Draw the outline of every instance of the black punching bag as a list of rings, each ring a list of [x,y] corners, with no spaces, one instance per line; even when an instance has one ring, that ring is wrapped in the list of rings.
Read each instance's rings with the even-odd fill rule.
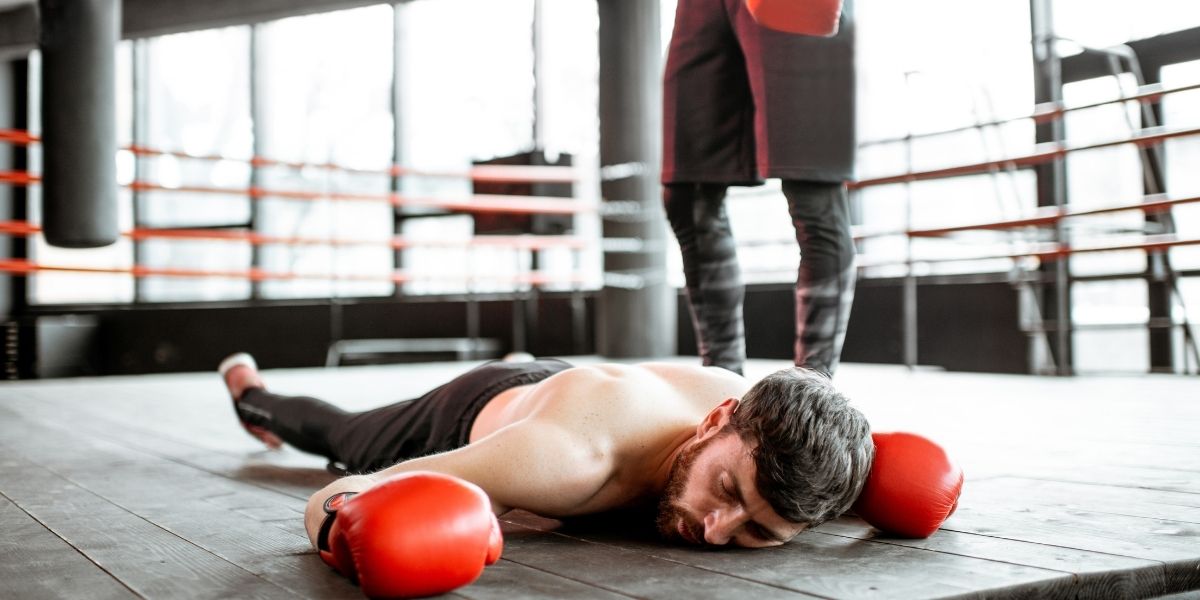
[[[39,46],[42,54],[42,146],[43,150],[42,223],[46,241],[55,246],[75,248],[99,247],[114,243],[119,235],[117,214],[115,86],[115,56],[120,24],[120,0],[39,0],[40,26]]]

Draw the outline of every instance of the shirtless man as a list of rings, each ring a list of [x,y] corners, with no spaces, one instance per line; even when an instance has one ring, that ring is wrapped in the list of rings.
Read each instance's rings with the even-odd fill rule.
[[[521,363],[489,362],[419,398],[360,413],[349,413],[313,398],[279,396],[266,391],[251,358],[245,354],[229,357],[220,368],[244,428],[271,447],[285,443],[325,456],[349,474],[312,495],[306,510],[305,525],[315,548],[325,500],[341,492],[360,492],[395,474],[413,471],[437,471],[472,482],[488,494],[496,516],[517,508],[550,517],[568,517],[626,508],[657,507],[657,529],[666,539],[696,544],[766,547],[784,544],[799,533],[847,510],[861,491],[875,452],[867,421],[821,374],[793,367],[777,372],[752,385],[745,379],[722,368],[669,364],[573,366],[553,358]]]

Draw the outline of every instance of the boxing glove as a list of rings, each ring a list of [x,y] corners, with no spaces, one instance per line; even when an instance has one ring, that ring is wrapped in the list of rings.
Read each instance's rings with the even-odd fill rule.
[[[757,23],[768,28],[789,33],[815,36],[828,37],[836,34],[838,30],[838,22],[843,0],[746,0],[746,5],[751,15]]]
[[[885,532],[911,538],[924,538],[933,533],[956,509],[963,482],[963,472],[938,444],[920,435],[902,432],[872,433],[875,449],[875,457],[865,485],[853,508],[857,515],[873,526]]]
[[[335,510],[326,540],[318,543],[321,558],[340,573],[358,582],[367,597],[415,597],[441,594],[470,583],[479,577],[485,566],[497,562],[502,550],[502,537],[488,497],[479,487],[458,478],[434,472],[409,472],[389,478],[358,494],[332,497]]]

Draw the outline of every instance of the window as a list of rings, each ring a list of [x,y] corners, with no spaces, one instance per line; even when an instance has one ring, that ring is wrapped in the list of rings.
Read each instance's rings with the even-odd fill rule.
[[[43,273],[33,277],[32,302],[202,301],[246,299],[258,292],[264,298],[390,295],[395,291],[394,213],[390,169],[394,161],[427,174],[401,177],[399,193],[405,198],[462,198],[473,193],[470,179],[462,176],[473,163],[535,150],[533,0],[443,0],[370,7],[280,20],[260,25],[193,32],[122,43],[119,63],[121,145],[139,148],[119,153],[123,230],[140,234],[136,246],[127,236],[110,248],[80,252],[50,248],[38,237],[31,241],[35,258],[47,264],[128,270],[134,264],[165,270],[244,273],[258,267],[270,277],[258,285],[241,276],[153,276],[138,280],[126,274]],[[560,0],[542,3],[547,25],[541,33],[540,135],[550,160],[566,152],[587,176],[576,187],[577,196],[598,198],[598,17],[594,0]],[[529,249],[403,249],[404,274],[420,279],[404,289],[409,293],[465,291],[468,275],[481,292],[523,289],[511,277],[531,268],[533,256]],[[539,250],[538,270],[565,282],[543,287],[575,290],[581,269],[590,288],[600,286],[600,251],[564,249]],[[401,233],[443,241],[474,236],[472,218],[413,208],[404,215],[418,218]],[[254,233],[299,243],[198,239],[167,230],[207,230],[190,234]],[[574,235],[599,238],[600,220],[594,215],[575,218]],[[37,55],[32,69],[33,131],[37,133]],[[394,109],[399,111],[401,147],[395,149]],[[31,171],[40,171],[40,156],[34,145]],[[37,186],[30,197],[37,219]],[[127,188],[139,182],[136,198]]]
[[[859,177],[865,179],[905,172],[968,164],[1028,153],[1034,142],[1034,125],[1026,120],[955,133],[884,144],[871,144],[870,140],[895,139],[1028,114],[1033,103],[1028,4],[1011,3],[959,3],[942,0],[927,0],[903,6],[879,0],[857,1],[859,85],[859,137],[866,144],[859,151]],[[859,193],[857,206],[864,232],[901,230],[907,222],[915,229],[978,223],[1026,214],[1036,206],[1035,180],[1028,170],[863,188]],[[955,256],[990,256],[1011,251],[1014,242],[1028,241],[1020,232],[970,232],[947,238],[913,239],[912,256],[932,259]],[[902,260],[909,254],[905,236],[869,237],[861,246],[863,262]],[[918,264],[916,274],[1008,271],[1014,264],[1008,259]],[[900,276],[908,271],[903,264],[865,269],[864,276]],[[964,27],[963,23],[987,23],[988,27]]]
[[[139,157],[139,179],[158,188],[141,193],[136,210],[139,228],[249,228],[253,205],[248,193],[251,169],[248,160],[254,155],[249,91],[250,31],[246,26],[158,37],[140,42],[144,55],[145,114],[140,116],[145,128],[140,144],[155,150],[198,156],[224,156],[229,160],[208,160],[164,155]],[[138,262],[148,267],[209,271],[246,271],[251,265],[251,247],[247,243],[150,238],[142,242]],[[246,279],[211,277],[148,277],[141,281],[141,298],[150,301],[195,301],[248,298],[251,283]],[[188,191],[188,187],[230,191],[226,193]]]
[[[369,172],[324,169],[314,166],[298,169],[282,165],[263,168],[262,185],[269,193],[260,203],[259,233],[286,238],[372,241],[376,244],[335,246],[311,244],[263,246],[261,263],[265,271],[300,275],[299,279],[263,282],[264,298],[385,295],[392,294],[393,252],[389,244],[393,230],[392,209],[388,201],[393,143],[391,96],[393,61],[393,14],[391,6],[379,5],[359,9],[286,19],[261,26],[259,44],[261,151],[266,158],[317,165],[333,164]],[[272,191],[313,193],[311,201],[270,196]],[[338,199],[329,193],[364,195],[363,199]],[[319,277],[332,273],[352,280],[331,281]]]
[[[1114,281],[1077,282],[1072,285],[1072,318],[1078,329],[1073,332],[1074,344],[1074,368],[1080,372],[1144,371],[1149,365],[1149,334],[1144,325],[1149,317],[1146,301],[1148,292],[1146,282],[1140,278]]]
[[[1145,195],[1140,155],[1136,146],[1125,144],[1073,153],[1067,157],[1067,196],[1073,210],[1136,202]],[[1067,113],[1065,123],[1067,140],[1074,145],[1129,137],[1143,126],[1136,106],[1110,104]],[[1136,210],[1068,221],[1069,239],[1074,243],[1100,245],[1114,240],[1114,236],[1135,239],[1143,235],[1145,220]],[[1074,254],[1069,258],[1072,275],[1126,273],[1141,273],[1146,267],[1145,252],[1140,251]],[[1137,83],[1127,74],[1119,78],[1107,77],[1067,84],[1063,88],[1064,101],[1069,105],[1112,100],[1137,88]]]
[[[1200,137],[1193,136],[1169,140],[1164,147],[1167,188],[1174,197],[1200,196],[1200,172],[1195,167],[1200,161]],[[1163,125],[1171,128],[1200,127],[1200,89],[1168,95],[1162,100]],[[1200,238],[1200,204],[1177,205],[1172,212],[1178,234],[1182,237],[1193,239]],[[1163,67],[1162,74],[1163,85],[1176,86],[1200,83],[1200,60]],[[1173,266],[1177,269],[1200,269],[1200,248],[1194,246],[1174,247],[1170,253]],[[1199,297],[1193,303],[1200,302]]]

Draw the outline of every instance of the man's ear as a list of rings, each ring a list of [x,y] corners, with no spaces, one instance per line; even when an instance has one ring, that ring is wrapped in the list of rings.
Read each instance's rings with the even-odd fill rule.
[[[740,399],[732,397],[727,399],[712,409],[700,423],[697,427],[696,437],[700,440],[706,439],[715,435],[721,431],[729,422],[733,414],[740,403]]]

